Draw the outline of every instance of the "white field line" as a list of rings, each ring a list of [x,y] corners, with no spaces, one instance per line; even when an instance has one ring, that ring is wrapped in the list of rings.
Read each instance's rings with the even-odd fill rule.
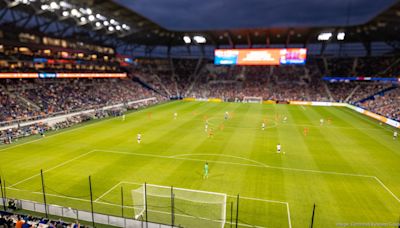
[[[197,156],[195,155],[204,156],[220,156],[234,158],[242,160],[249,161],[256,164],[263,166],[267,165],[266,164],[250,159],[237,156],[221,154],[179,154],[177,155],[169,156],[170,158],[174,158],[192,156]]]
[[[75,127],[71,129],[67,129],[61,131],[63,132],[55,133],[53,134],[45,137],[19,144],[13,146],[7,147],[0,149],[0,152],[5,151],[10,149],[28,144],[33,143],[37,141],[42,140],[53,137],[78,130],[84,127],[87,127],[95,125],[109,121],[120,118],[118,116],[116,117],[112,117],[108,119],[98,121],[93,123],[82,123],[82,125],[80,126]],[[146,109],[140,109],[142,110],[135,111],[128,114],[126,115],[128,116],[136,113],[141,112]],[[151,108],[150,106],[149,108]]]
[[[256,167],[272,169],[276,169],[292,171],[303,172],[317,173],[324,174],[334,175],[351,176],[356,177],[371,178],[375,180],[389,193],[400,203],[399,198],[385,185],[375,176],[370,175],[358,174],[338,172],[303,169],[283,167],[270,166],[260,163],[264,165],[246,164],[233,162],[217,161],[213,161],[214,163],[225,164],[244,166],[252,167]],[[96,149],[95,152],[99,152],[112,153],[120,154],[133,155],[149,157],[156,157],[168,159],[186,160],[191,161],[206,162],[210,160],[196,159],[184,158],[171,156],[153,155],[147,154],[135,153],[119,151],[111,150],[100,150]],[[217,156],[225,156],[220,154],[214,154]],[[201,155],[199,154],[192,154],[195,155]],[[254,161],[252,161],[258,163],[260,162]],[[249,160],[248,158],[244,160]],[[241,157],[236,157],[239,158]]]
[[[97,198],[93,201],[95,202],[98,202],[99,198],[100,199],[109,193],[121,184],[121,182],[118,183],[111,188],[107,191],[105,192]]]
[[[0,149],[0,152],[14,148],[28,144],[36,142],[45,138],[40,138],[38,139],[34,139],[36,140],[29,141],[12,146],[8,147],[7,147]],[[50,135],[52,136],[48,136],[47,138],[53,136],[55,135]],[[60,132],[59,134],[61,134]]]
[[[252,197],[240,196],[240,200],[241,199],[256,201],[260,201],[268,203],[273,203],[282,204],[286,205],[288,216],[289,221],[288,222],[289,228],[291,228],[290,214],[289,203],[284,201],[272,200],[257,198]],[[141,186],[144,184],[142,183],[127,181],[121,181],[115,185],[94,201],[94,202],[98,203],[102,203],[101,198],[105,196],[111,192],[111,191],[117,187],[122,184],[132,184],[136,185]],[[214,192],[201,191],[197,190],[188,189],[180,188],[175,188],[178,189],[187,190],[199,192],[202,192],[210,194],[210,193],[214,194]],[[259,227],[261,226],[257,226],[242,224],[238,224],[242,226],[255,227]],[[170,188],[166,186],[162,186],[158,185],[148,184],[150,186],[156,186],[168,188]],[[222,194],[232,198],[236,198],[238,196]],[[230,224],[230,222],[226,220],[226,223]],[[165,213],[169,214],[166,212],[159,212],[161,213]],[[221,194],[222,193],[215,193],[217,194]],[[193,216],[189,216],[187,217],[191,217]],[[206,218],[202,218],[200,219],[204,219]],[[159,211],[154,211],[157,212]]]
[[[326,171],[303,169],[280,167],[269,166],[259,162],[253,160],[253,162],[259,163],[264,165],[246,164],[233,162],[215,161],[213,162],[223,164],[229,164],[242,166],[255,167],[266,168],[287,170],[292,171],[307,172],[327,174],[336,175],[341,175],[358,177],[371,178],[375,180],[391,195],[400,203],[400,199],[378,178],[375,176],[359,174],[346,173]],[[135,153],[119,151],[111,150],[103,150],[95,149],[71,159],[44,171],[47,172],[55,169],[70,162],[92,153],[97,152],[102,152],[119,154],[132,155],[151,157],[156,157],[160,158],[181,160],[198,161],[204,162],[207,160],[197,159],[193,159],[183,158],[172,156],[153,155],[147,154]],[[9,186],[10,189],[18,184],[22,183],[40,175],[40,173],[20,181],[13,185]],[[101,197],[99,197],[96,203],[101,203],[99,201]],[[134,183],[132,182],[120,182],[123,183]],[[249,159],[245,159],[243,160],[252,161]],[[224,155],[218,154],[219,157]],[[102,198],[107,194],[103,194]],[[198,154],[192,154],[195,155],[200,155]],[[284,203],[283,201],[279,203]],[[102,203],[106,202],[101,202]]]
[[[256,201],[260,201],[274,203],[285,204],[288,202],[275,200],[270,200],[258,198],[247,197],[245,196],[240,196],[241,199],[251,200]],[[122,181],[118,184],[129,184],[141,186],[145,183],[132,182],[130,181]],[[232,198],[236,198],[238,196],[231,195],[227,195],[227,196]]]
[[[43,173],[45,173],[60,167],[65,165],[71,162],[81,158],[89,154],[94,152],[96,150],[92,150],[90,151],[85,153],[77,156],[71,159],[65,161],[55,166],[45,170],[43,170]],[[9,187],[13,187],[20,184],[32,179],[38,176],[40,176],[40,173],[34,175],[17,182],[17,183],[14,184],[9,186]]]
[[[257,164],[248,164],[235,162],[219,161],[213,161],[213,163],[226,164],[242,166],[255,167],[274,169],[287,170],[291,171],[306,172],[319,173],[326,174],[339,175],[350,176],[363,177],[372,178],[375,176],[361,174],[347,173],[330,171],[326,171],[306,169],[291,168],[285,167],[270,166],[266,164],[260,162],[245,158],[235,156],[219,154],[186,154],[183,156],[195,156],[199,155],[212,156],[220,156],[233,157],[244,160],[253,162]],[[180,155],[175,155],[169,156],[140,153],[129,152],[123,151],[109,150],[95,149],[94,152],[99,152],[110,153],[130,155],[148,157],[154,157],[168,159],[183,160],[192,161],[205,162],[210,160],[203,159],[181,158]]]
[[[374,176],[374,179],[385,189],[400,203],[400,199],[384,184],[378,177]]]
[[[306,109],[303,105],[299,106],[304,110],[306,110]]]
[[[63,196],[64,195],[50,194],[46,193],[46,196],[48,196],[60,198],[73,200],[85,202],[90,202],[90,200],[73,197]],[[194,218],[208,221],[217,222],[221,222],[218,220],[214,220],[206,218],[201,217],[197,217],[183,214],[175,213],[175,215],[185,217]],[[106,205],[110,206],[121,207],[121,205],[112,203],[102,202],[99,201],[94,203]],[[255,226],[246,224],[238,223],[238,225],[248,227],[252,227],[263,228],[265,227],[259,226]],[[153,210],[148,210],[148,211],[156,213],[165,214],[170,214],[170,212],[166,212]],[[126,208],[133,209],[138,208],[133,206],[128,206],[124,205],[123,207]],[[43,193],[41,192],[29,192],[33,194],[42,195]],[[7,188],[19,191],[22,191],[20,190],[15,188],[7,187]]]

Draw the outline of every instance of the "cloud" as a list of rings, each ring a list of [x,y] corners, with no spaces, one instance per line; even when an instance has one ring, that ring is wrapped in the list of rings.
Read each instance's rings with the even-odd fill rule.
[[[116,0],[116,1],[154,21],[162,26],[172,30],[208,30],[223,29],[246,28],[256,28],[308,26],[341,25],[346,25],[347,21],[351,24],[363,23],[370,19],[378,13],[393,4],[396,0],[332,0],[328,1],[316,0],[219,0],[204,0],[200,1],[188,0]],[[349,12],[349,2],[351,7]]]

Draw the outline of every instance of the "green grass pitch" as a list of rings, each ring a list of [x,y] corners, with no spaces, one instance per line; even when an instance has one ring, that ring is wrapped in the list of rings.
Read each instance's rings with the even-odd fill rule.
[[[313,204],[316,204],[315,227],[336,227],[343,223],[364,223],[368,226],[374,223],[398,224],[400,213],[400,141],[392,138],[393,129],[345,108],[226,103],[188,102],[178,101],[159,105],[128,114],[124,122],[120,117],[91,122],[58,132],[51,132],[44,139],[37,136],[24,139],[11,145],[0,146],[1,176],[6,180],[8,196],[42,202],[40,170],[44,170],[48,203],[89,210],[88,175],[92,176],[95,212],[120,215],[120,188],[124,188],[125,217],[133,217],[131,190],[138,188],[140,183],[146,183],[222,193],[228,194],[227,221],[230,221],[230,202],[236,202],[235,196],[240,193],[239,220],[241,227],[259,226],[264,227],[309,227]],[[210,172],[209,179],[203,180],[202,174],[205,161],[209,162]],[[205,130],[205,118],[209,118],[209,128],[213,128],[214,136],[209,138]],[[284,154],[275,152],[277,143],[281,143]],[[142,144],[137,144],[136,138],[137,133],[142,133]],[[226,111],[232,114],[230,120],[223,120]],[[319,122],[320,118],[331,119],[321,126]],[[266,130],[261,130],[261,124],[265,120],[267,124]],[[307,137],[302,133],[305,127],[309,129]],[[179,113],[176,120],[173,116],[174,112]],[[282,121],[284,116],[288,118],[286,122]]]

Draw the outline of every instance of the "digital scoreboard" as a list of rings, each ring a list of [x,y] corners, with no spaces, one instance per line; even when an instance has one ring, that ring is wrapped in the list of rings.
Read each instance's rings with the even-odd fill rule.
[[[303,48],[298,48],[278,49],[273,48],[269,49],[216,49],[214,52],[214,64],[217,65],[278,65],[301,64],[305,64],[306,60],[307,53],[307,49]]]

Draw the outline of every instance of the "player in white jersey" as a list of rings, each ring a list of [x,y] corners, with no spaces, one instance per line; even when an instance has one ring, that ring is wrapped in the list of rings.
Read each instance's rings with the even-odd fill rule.
[[[123,120],[124,122],[126,117],[124,113],[122,116],[122,122]]]
[[[205,132],[208,132],[208,122],[206,122],[205,125]]]
[[[177,119],[178,113],[176,111],[174,114],[174,119]]]
[[[281,151],[281,146],[278,142],[277,147],[277,153],[280,153]]]
[[[262,130],[265,130],[266,125],[264,121],[262,124]]]
[[[141,137],[142,137],[140,133],[138,133],[137,136],[137,141],[139,145],[141,142]]]
[[[398,136],[398,132],[396,131],[394,131],[393,136],[393,140],[396,140]]]
[[[286,123],[287,120],[287,116],[284,116],[283,121],[284,122]]]
[[[320,125],[323,125],[324,123],[324,119],[322,117],[320,120]]]

